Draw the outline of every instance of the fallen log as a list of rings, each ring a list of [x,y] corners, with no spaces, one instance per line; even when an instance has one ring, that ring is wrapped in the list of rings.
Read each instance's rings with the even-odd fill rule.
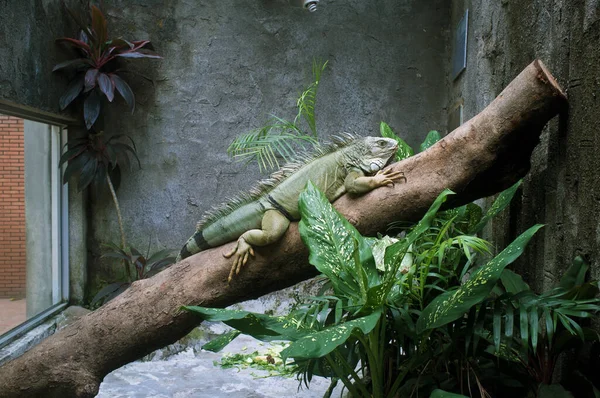
[[[280,242],[264,248],[257,248],[255,257],[231,283],[226,283],[231,261],[222,257],[222,252],[230,250],[233,243],[196,254],[149,279],[136,282],[120,296],[47,339],[23,355],[0,368],[0,397],[94,397],[106,374],[159,348],[172,343],[184,336],[199,323],[196,316],[178,309],[183,305],[199,305],[213,307],[223,307],[287,287],[316,275],[316,270],[307,263],[308,252],[301,241],[295,222]],[[426,151],[391,166],[394,170],[404,171],[406,183],[377,189],[361,197],[342,196],[334,205],[365,235],[384,230],[389,222],[397,220],[418,220],[443,189],[449,188],[458,193],[450,204],[454,206],[496,193],[510,186],[526,174],[530,166],[530,157],[545,124],[566,106],[566,95],[540,61],[534,61],[481,113],[455,130]]]

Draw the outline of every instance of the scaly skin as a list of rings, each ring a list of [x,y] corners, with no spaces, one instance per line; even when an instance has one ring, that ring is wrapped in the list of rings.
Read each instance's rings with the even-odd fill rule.
[[[232,258],[233,263],[228,280],[233,278],[254,254],[253,246],[264,246],[279,240],[287,230],[291,221],[299,220],[298,198],[309,180],[324,193],[331,203],[345,193],[363,194],[379,187],[393,185],[395,181],[404,177],[403,173],[383,169],[397,151],[397,144],[394,140],[377,137],[367,137],[355,140],[346,146],[309,161],[299,167],[290,175],[273,185],[270,189],[248,203],[244,203],[215,220],[206,224],[191,237],[181,251],[178,260],[210,247],[215,247],[237,239],[237,245],[230,251],[223,254],[226,258]]]

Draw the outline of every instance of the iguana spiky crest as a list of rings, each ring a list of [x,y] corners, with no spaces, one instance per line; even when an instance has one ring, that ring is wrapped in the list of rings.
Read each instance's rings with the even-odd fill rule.
[[[238,208],[242,206],[258,199],[269,192],[287,178],[292,175],[308,163],[345,147],[351,145],[361,138],[354,134],[344,132],[338,135],[332,137],[330,142],[316,146],[312,152],[303,151],[298,153],[293,159],[278,170],[274,172],[267,178],[261,180],[247,192],[242,192],[233,197],[227,198],[225,203],[213,207],[206,211],[196,226],[196,230],[200,230],[204,227],[229,214]]]

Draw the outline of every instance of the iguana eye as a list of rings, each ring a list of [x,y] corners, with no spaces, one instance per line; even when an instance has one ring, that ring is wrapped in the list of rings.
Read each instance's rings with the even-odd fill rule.
[[[386,144],[386,142],[384,141],[380,141],[379,144],[380,147],[384,147]]]

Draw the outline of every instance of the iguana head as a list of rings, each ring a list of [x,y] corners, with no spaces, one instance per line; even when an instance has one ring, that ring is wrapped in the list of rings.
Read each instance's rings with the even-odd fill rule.
[[[353,159],[356,159],[356,163],[352,165],[361,168],[366,174],[372,174],[382,169],[393,157],[398,149],[398,145],[396,141],[390,138],[376,137],[366,137],[357,140],[355,143],[355,151],[358,152],[352,154]]]

